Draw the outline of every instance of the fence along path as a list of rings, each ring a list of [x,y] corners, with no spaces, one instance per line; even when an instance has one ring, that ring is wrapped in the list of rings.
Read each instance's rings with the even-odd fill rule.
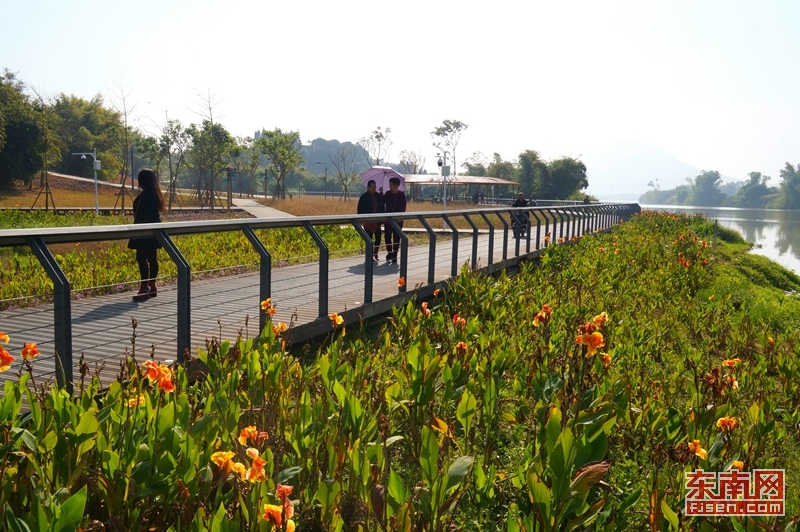
[[[176,314],[178,291],[176,285],[160,286],[158,296],[144,302],[132,302],[131,292],[71,300],[71,313],[74,381],[79,382],[81,354],[90,373],[98,372],[104,385],[115,379],[126,356],[134,353],[139,363],[153,356],[158,361],[168,363],[177,359],[178,326]],[[235,340],[240,333],[246,338],[259,334],[260,303],[259,296],[259,272],[194,281],[191,285],[191,349],[194,354],[211,338]],[[400,266],[383,262],[374,265],[372,304],[363,307],[365,270],[364,255],[330,260],[328,279],[328,311],[341,313],[350,310],[354,319],[379,314],[410,294],[398,294]],[[36,343],[41,353],[33,362],[33,376],[37,384],[56,380],[56,362],[54,332],[54,304],[46,304],[35,307],[0,312],[0,330],[8,334],[12,340],[6,347],[17,359],[8,371],[0,374],[0,381],[15,379],[23,367],[18,355],[24,343]],[[271,269],[271,295],[277,311],[272,323],[282,321],[293,326],[289,333],[314,325],[317,333],[325,327],[332,327],[327,319],[320,319],[319,296],[319,262]],[[421,285],[429,295],[435,286],[428,284],[429,264],[429,247],[428,243],[409,247],[405,283],[408,292]],[[451,277],[453,240],[439,238],[436,244],[434,283],[440,283]],[[473,261],[473,236],[471,231],[460,231],[457,268]],[[506,251],[510,266],[526,256],[526,238],[521,238],[517,254],[517,242],[509,229]],[[477,267],[489,264],[489,236],[484,233],[477,237]],[[503,260],[503,228],[495,231],[492,253],[495,265]],[[531,256],[544,244],[545,230],[541,228],[539,247],[535,241],[537,232],[534,224],[530,244]],[[555,240],[562,230],[556,221],[549,225]]]

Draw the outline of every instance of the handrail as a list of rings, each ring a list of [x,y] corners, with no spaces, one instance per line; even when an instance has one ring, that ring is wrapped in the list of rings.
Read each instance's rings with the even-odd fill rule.
[[[501,267],[508,267],[539,251],[542,221],[546,232],[559,220],[559,236],[564,236],[564,221],[568,222],[566,239],[593,230],[606,229],[642,210],[638,204],[593,203],[554,207],[541,206],[516,208],[510,207],[357,215],[240,219],[101,226],[11,229],[0,230],[0,247],[27,246],[32,250],[54,283],[54,328],[58,385],[73,390],[73,359],[70,285],[68,276],[57,263],[47,245],[54,244],[118,240],[155,236],[178,268],[177,329],[177,360],[182,362],[184,354],[191,346],[191,267],[171,239],[176,236],[228,231],[242,231],[261,257],[259,297],[266,298],[271,294],[271,255],[255,233],[255,229],[303,228],[317,244],[320,255],[318,290],[319,305],[317,322],[326,325],[329,297],[329,257],[327,244],[314,226],[336,225],[355,226],[369,248],[365,259],[369,267],[372,263],[371,242],[358,225],[370,221],[390,224],[401,236],[400,277],[405,278],[407,271],[408,240],[398,221],[416,220],[422,223],[430,239],[428,257],[428,285],[434,283],[435,232],[427,222],[427,218],[439,218],[449,226],[452,238],[451,276],[458,275],[458,239],[461,232],[452,221],[459,217],[465,217],[471,228],[472,238],[471,263],[473,268],[477,267],[478,229],[471,217],[482,217],[489,227],[489,265],[493,262],[495,227],[487,215],[495,214],[503,226],[502,259]],[[520,239],[516,237],[515,258],[507,259],[509,225],[504,214],[513,222],[520,211],[532,213],[536,223],[535,251],[531,251],[532,221],[527,217],[526,253],[520,254]],[[364,279],[364,304],[372,302],[372,279]],[[400,295],[406,291],[405,283],[398,283]],[[549,245],[558,241],[554,233]],[[262,315],[259,326],[263,329],[265,322]],[[371,273],[372,268],[368,267],[364,271]]]

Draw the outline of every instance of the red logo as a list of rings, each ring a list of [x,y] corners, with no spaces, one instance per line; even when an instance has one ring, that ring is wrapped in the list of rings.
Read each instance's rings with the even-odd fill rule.
[[[685,473],[685,488],[687,492],[685,502],[685,516],[739,516],[748,515],[771,516],[785,516],[785,489],[784,470],[773,469],[744,472],[733,469],[725,472],[706,472],[700,469]]]

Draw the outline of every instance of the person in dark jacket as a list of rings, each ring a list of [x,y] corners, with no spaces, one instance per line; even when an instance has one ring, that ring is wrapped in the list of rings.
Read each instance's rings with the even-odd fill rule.
[[[383,194],[376,191],[376,182],[370,179],[367,184],[367,191],[360,196],[357,207],[357,214],[371,214],[384,212],[383,207]],[[361,224],[373,242],[373,260],[378,263],[378,257],[381,241],[381,222],[366,222]]]
[[[512,227],[515,238],[521,238],[525,233],[529,217],[528,211],[521,213],[512,212]],[[524,207],[529,207],[529,202],[525,198],[524,194],[521,191],[518,195],[517,199],[511,206],[517,208]]]
[[[399,191],[400,179],[396,177],[392,177],[389,182],[390,184],[390,190],[384,194],[384,212],[389,213],[396,213],[405,212],[407,205],[405,192]],[[400,236],[392,227],[388,220],[385,224],[385,239],[387,250],[386,260],[396,264],[400,241]],[[398,221],[398,225],[402,228],[404,222]]]
[[[157,174],[151,169],[142,169],[137,177],[141,191],[133,202],[134,224],[155,223],[161,223],[160,214],[166,211],[164,197],[160,189]],[[157,293],[156,279],[158,274],[157,250],[162,246],[155,237],[130,238],[127,248],[136,250],[136,259],[140,272],[141,282],[139,292],[131,298],[135,301],[145,301],[151,297],[156,297]]]

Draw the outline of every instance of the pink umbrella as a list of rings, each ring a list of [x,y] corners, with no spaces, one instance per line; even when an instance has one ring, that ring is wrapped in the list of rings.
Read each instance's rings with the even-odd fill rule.
[[[389,191],[389,180],[394,177],[398,178],[400,180],[399,191],[405,191],[405,179],[403,175],[389,167],[374,166],[369,169],[361,173],[362,183],[365,187],[370,180],[374,180],[378,189],[383,188],[384,193],[385,192]]]

